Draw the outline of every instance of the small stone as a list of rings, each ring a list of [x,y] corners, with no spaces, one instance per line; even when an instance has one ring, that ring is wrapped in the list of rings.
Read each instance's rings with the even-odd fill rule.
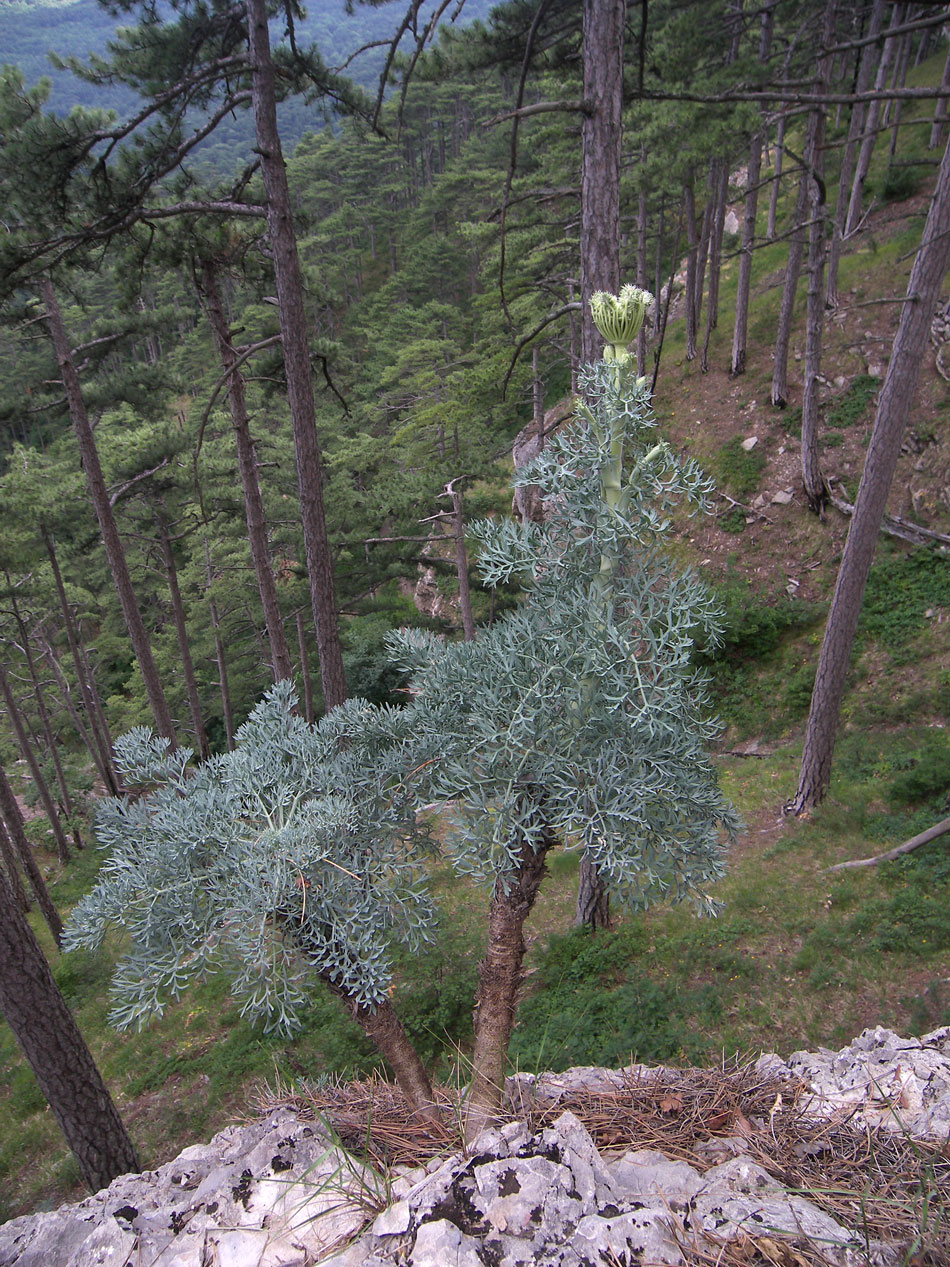
[[[783,506],[792,503],[793,499],[793,494],[789,491],[778,491],[771,496],[771,504]]]
[[[405,1233],[409,1229],[411,1216],[409,1203],[405,1200],[400,1200],[379,1214],[373,1224],[373,1229],[374,1234],[381,1237]]]
[[[758,437],[754,435],[744,439],[741,443],[741,448],[747,452],[750,452],[754,449],[758,442]]]
[[[883,376],[883,369],[880,363],[868,363],[867,368],[867,375],[872,378],[879,379]]]
[[[833,380],[835,388],[840,389],[844,388],[847,381],[845,377],[841,375],[837,375]]]

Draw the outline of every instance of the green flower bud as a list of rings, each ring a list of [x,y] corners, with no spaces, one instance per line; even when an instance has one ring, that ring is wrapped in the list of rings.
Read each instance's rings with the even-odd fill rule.
[[[596,292],[591,298],[590,304],[591,312],[595,324],[607,343],[604,353],[604,359],[609,362],[625,363],[627,346],[637,335],[642,327],[646,312],[655,297],[649,292],[633,285],[627,284],[622,287],[618,297],[603,291]]]

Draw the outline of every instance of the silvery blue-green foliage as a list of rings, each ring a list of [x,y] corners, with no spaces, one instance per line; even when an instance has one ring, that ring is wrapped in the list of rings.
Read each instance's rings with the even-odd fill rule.
[[[412,773],[427,758],[407,713],[352,700],[311,728],[296,713],[292,685],[283,682],[272,688],[236,736],[236,750],[193,767],[188,752],[167,753],[167,743],[142,728],[128,733],[116,747],[125,780],[149,787],[141,796],[110,799],[102,805],[96,827],[99,843],[110,851],[95,889],[78,904],[69,923],[67,946],[98,946],[110,925],[124,929],[132,942],[113,980],[113,1021],[121,1026],[143,1023],[193,980],[224,968],[245,1011],[287,1031],[298,1023],[320,975],[358,1003],[372,1005],[383,999],[391,983],[390,943],[393,936],[413,947],[428,937],[433,915],[418,866],[426,846],[425,832],[416,823],[417,791]]]
[[[691,649],[698,636],[708,646],[717,636],[718,609],[709,591],[692,571],[677,568],[664,548],[672,507],[685,497],[701,509],[711,486],[693,462],[681,463],[655,435],[646,384],[613,364],[591,368],[576,420],[553,436],[538,458],[519,473],[519,483],[540,486],[551,514],[543,525],[488,521],[472,528],[486,582],[520,578],[528,590],[522,606],[468,643],[449,644],[415,632],[393,638],[393,650],[414,675],[414,713],[445,755],[432,769],[433,793],[454,805],[457,827],[448,845],[460,870],[491,881],[504,877],[526,841],[535,847],[552,832],[569,848],[583,850],[616,895],[640,909],[661,898],[690,898],[707,911],[715,908],[707,888],[723,871],[725,844],[738,825],[733,809],[721,793],[706,749],[719,730],[709,713],[704,680],[691,666]]]

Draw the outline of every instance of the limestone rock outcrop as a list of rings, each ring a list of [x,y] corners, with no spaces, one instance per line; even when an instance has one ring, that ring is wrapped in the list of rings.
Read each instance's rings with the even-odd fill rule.
[[[787,1191],[763,1166],[740,1152],[703,1169],[646,1148],[600,1154],[586,1128],[570,1110],[536,1132],[518,1120],[484,1133],[468,1151],[434,1158],[427,1166],[383,1175],[346,1152],[322,1124],[282,1105],[257,1122],[227,1128],[207,1144],[190,1147],[156,1171],[120,1177],[107,1189],[75,1205],[12,1220],[0,1228],[0,1267],[313,1267],[522,1267],[582,1267],[600,1263],[683,1264],[694,1248],[712,1262],[725,1244],[742,1239],[788,1247],[788,1259],[844,1267],[884,1267],[902,1261],[902,1250],[868,1239],[864,1228],[845,1226],[800,1192]],[[915,1040],[878,1028],[867,1030],[845,1049],[760,1058],[761,1073],[806,1089],[800,1103],[809,1115],[925,1138],[950,1139],[950,1026]],[[649,1080],[665,1072],[637,1065],[631,1070],[582,1069],[508,1079],[507,1096],[515,1112],[528,1114],[535,1101],[554,1103],[578,1093],[622,1092],[626,1079]]]

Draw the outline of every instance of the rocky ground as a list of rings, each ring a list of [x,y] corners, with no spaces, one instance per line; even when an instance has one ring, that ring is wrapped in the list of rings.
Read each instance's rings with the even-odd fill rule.
[[[771,1054],[744,1068],[703,1071],[634,1066],[623,1070],[583,1069],[508,1080],[509,1118],[463,1151],[448,1128],[443,1142],[422,1136],[392,1088],[340,1088],[270,1100],[262,1117],[188,1149],[156,1172],[126,1176],[79,1204],[14,1220],[0,1228],[0,1267],[312,1267],[496,1267],[649,1264],[873,1267],[942,1267],[950,1262],[950,1026],[915,1040],[874,1028],[840,1051],[800,1052],[786,1063]]]

